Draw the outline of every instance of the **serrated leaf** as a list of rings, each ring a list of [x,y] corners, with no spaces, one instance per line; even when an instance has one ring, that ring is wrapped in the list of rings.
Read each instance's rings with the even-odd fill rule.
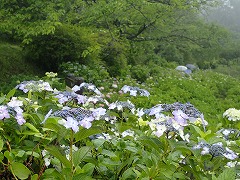
[[[31,172],[26,166],[21,163],[17,162],[13,162],[12,164],[11,162],[11,167],[14,175],[15,174],[18,178],[23,179],[27,179],[28,177],[31,173]]]
[[[89,129],[82,129],[74,135],[75,141],[75,143],[86,138],[87,138],[92,135],[98,134],[102,132],[103,132],[100,128],[94,127],[93,127]]]
[[[158,139],[145,136],[143,137],[141,137],[138,139],[143,145],[148,147],[151,148],[155,149],[157,152],[162,153],[163,145]]]
[[[57,147],[53,146],[47,146],[49,147],[45,147],[45,148],[49,153],[55,157],[60,160],[60,162],[64,164],[67,168],[70,168],[71,167],[71,163],[69,161],[65,156],[65,155],[62,154]]]
[[[84,158],[89,153],[92,148],[93,147],[85,146],[83,147],[82,147],[75,152],[73,154],[73,162],[76,167],[79,163],[81,163],[81,162]]]

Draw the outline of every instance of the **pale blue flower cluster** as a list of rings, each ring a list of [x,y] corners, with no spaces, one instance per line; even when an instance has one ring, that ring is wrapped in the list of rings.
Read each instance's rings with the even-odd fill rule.
[[[31,90],[33,92],[51,91],[53,91],[53,90],[49,83],[48,82],[44,82],[43,80],[36,81],[30,80],[32,81],[24,81],[20,83],[20,84],[16,86],[16,89],[20,89],[21,90],[25,93],[26,93]]]
[[[195,149],[193,150],[199,149],[201,150],[201,154],[203,155],[205,154],[209,154],[213,156],[214,157],[218,156],[222,156],[228,159],[233,160],[239,157],[238,156],[238,155],[232,151],[232,150],[227,147],[223,147],[223,143],[221,142],[216,143],[212,144],[209,144],[204,142],[200,142],[192,148]]]
[[[102,95],[102,94],[95,85],[88,83],[83,82],[83,84],[82,82],[79,86],[77,85],[76,85],[71,89],[75,92],[82,90],[84,88],[97,94],[98,95]]]
[[[133,103],[131,101],[127,100],[128,101],[117,101],[113,103],[109,104],[109,108],[107,109],[115,109],[115,108],[120,111],[122,111],[124,107],[125,108],[132,110],[136,108],[135,107]]]
[[[75,132],[78,132],[79,130],[79,126],[81,126],[87,129],[88,129],[92,126],[92,122],[95,120],[99,120],[105,118],[107,118],[106,113],[106,109],[99,107],[101,108],[98,108],[90,110],[86,110],[82,108],[72,108],[66,107],[62,110],[59,110],[54,112],[52,115],[55,116],[63,118],[58,122],[67,128],[67,129],[71,129]]]
[[[21,125],[25,123],[26,121],[23,116],[23,109],[20,107],[23,106],[23,102],[19,100],[15,97],[12,97],[11,101],[6,104],[8,105],[1,105],[0,108],[0,120],[2,120],[10,118],[10,114],[11,115],[16,119],[18,124]]]
[[[139,92],[140,96],[144,96],[149,97],[150,95],[150,94],[147,90],[138,88],[139,87],[134,87],[126,85],[125,85],[120,89],[125,93],[130,92],[130,95],[135,96],[137,96],[137,92],[138,94]]]
[[[240,131],[238,129],[234,129],[230,128],[232,129],[222,129],[217,132],[218,133],[220,133],[223,137],[225,140],[238,140],[238,139],[240,136]]]

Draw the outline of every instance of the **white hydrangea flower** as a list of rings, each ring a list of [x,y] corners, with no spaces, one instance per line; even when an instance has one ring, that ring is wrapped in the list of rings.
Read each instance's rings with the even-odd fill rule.
[[[230,121],[236,121],[240,120],[240,110],[238,110],[234,108],[230,108],[223,113],[223,117],[229,118],[227,119]]]

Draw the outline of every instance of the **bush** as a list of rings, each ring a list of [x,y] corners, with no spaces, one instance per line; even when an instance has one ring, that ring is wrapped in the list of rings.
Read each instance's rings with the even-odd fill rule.
[[[110,75],[114,77],[120,76],[124,76],[129,73],[128,72],[127,55],[127,53],[126,55],[127,50],[125,46],[127,44],[121,44],[117,42],[110,42],[102,49],[101,56],[102,61],[106,64],[107,69]]]
[[[130,71],[131,71],[131,77],[137,80],[137,81],[144,82],[149,76],[150,69],[146,66],[140,65],[135,65],[137,66],[133,66]]]
[[[109,74],[105,68],[104,66],[98,65],[93,65],[89,66],[83,65],[77,62],[68,62],[66,63],[62,63],[60,66],[60,71],[62,72],[63,76],[65,76],[70,73],[77,77],[83,77],[84,79],[84,81],[98,85],[104,80],[110,78]]]
[[[38,36],[34,38],[30,44],[26,45],[24,49],[27,60],[35,63],[39,66],[46,71],[57,71],[60,64],[64,62],[71,61],[77,61],[82,63],[80,64],[86,64],[96,60],[96,56],[98,47],[97,43],[90,38],[95,38],[91,34],[89,29],[68,25],[58,26],[54,34],[44,35]]]

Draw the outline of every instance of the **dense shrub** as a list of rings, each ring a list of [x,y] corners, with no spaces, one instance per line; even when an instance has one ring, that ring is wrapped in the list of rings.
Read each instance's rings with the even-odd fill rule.
[[[66,25],[62,25],[57,28],[54,34],[43,35],[35,37],[30,44],[26,44],[24,48],[27,60],[34,62],[43,69],[47,71],[57,71],[60,64],[64,62],[71,61],[77,61],[83,64],[92,62],[97,59],[97,55],[98,46],[94,39],[94,37],[89,29],[74,26]]]
[[[102,61],[106,64],[107,69],[110,75],[114,77],[119,76],[125,76],[128,72],[127,54],[127,50],[125,46],[127,44],[121,44],[118,42],[111,42],[106,45],[106,46],[102,48],[101,57]]]
[[[68,74],[72,74],[77,77],[83,77],[84,79],[84,81],[96,84],[96,85],[100,85],[102,81],[107,79],[110,78],[109,74],[104,66],[98,65],[91,65],[89,66],[83,65],[77,62],[65,62],[67,63],[62,63],[60,66],[60,71],[64,77]]]

